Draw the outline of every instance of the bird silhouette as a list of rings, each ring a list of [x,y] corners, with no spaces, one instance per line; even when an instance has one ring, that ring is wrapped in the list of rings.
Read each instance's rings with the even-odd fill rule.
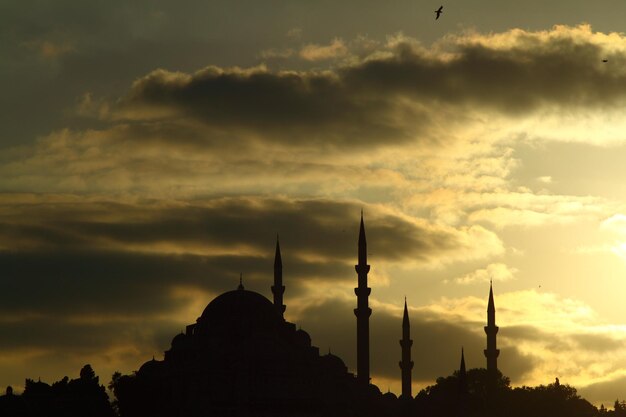
[[[602,62],[607,63],[608,61],[608,59],[603,59]]]
[[[442,13],[443,6],[441,6],[435,11],[436,15],[436,20],[439,19],[439,18]]]

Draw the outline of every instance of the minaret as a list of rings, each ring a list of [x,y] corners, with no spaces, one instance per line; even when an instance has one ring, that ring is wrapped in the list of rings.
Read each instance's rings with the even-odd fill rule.
[[[285,289],[285,287],[282,282],[282,262],[279,241],[278,235],[277,235],[275,256],[274,265],[274,284],[271,288],[273,295],[273,304],[282,318],[286,307],[283,303],[283,296]]]
[[[467,375],[464,356],[464,351],[462,347],[461,355],[461,359],[460,366],[458,374],[458,389],[456,401],[456,416],[463,417],[467,415],[468,392],[468,388]]]
[[[497,360],[500,351],[496,347],[496,336],[499,329],[495,323],[495,306],[492,287],[492,283],[490,283],[490,289],[487,313],[487,326],[483,327],[487,336],[487,349],[484,350],[484,354],[487,360],[487,371],[493,378],[497,373]]]
[[[358,264],[354,266],[358,276],[358,287],[354,289],[357,297],[357,308],[353,310],[357,318],[357,380],[364,385],[369,385],[370,378],[369,371],[369,318],[371,314],[371,310],[368,305],[368,298],[372,290],[367,285],[367,278],[370,267],[367,263],[367,248],[363,216],[362,210],[361,215],[360,229],[358,243]]]
[[[398,363],[401,369],[402,387],[402,393],[400,397],[402,399],[412,399],[411,375],[414,364],[411,360],[411,347],[413,342],[410,338],[410,325],[407,306],[406,298],[405,296],[404,313],[402,327],[402,339],[399,341],[402,349],[402,360]]]
[[[464,395],[467,391],[467,378],[466,367],[464,357],[464,350],[462,346],[462,350],[460,366],[458,377],[459,383],[459,392]]]

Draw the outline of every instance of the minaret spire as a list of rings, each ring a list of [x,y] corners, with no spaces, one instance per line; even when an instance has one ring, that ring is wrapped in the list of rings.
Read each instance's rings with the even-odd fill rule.
[[[497,361],[500,351],[497,349],[496,338],[499,328],[495,323],[495,306],[492,286],[492,282],[490,282],[490,288],[487,312],[487,326],[483,327],[487,336],[487,347],[484,351],[484,354],[487,360],[487,371],[494,379],[498,371],[497,366]]]
[[[466,368],[464,356],[464,349],[462,346],[462,352],[460,366],[459,374],[463,376],[464,377],[466,377]]]
[[[365,385],[369,385],[370,378],[369,369],[369,318],[372,311],[368,304],[368,298],[372,290],[367,285],[367,278],[370,267],[367,263],[367,247],[363,215],[363,210],[361,210],[361,216],[360,229],[358,243],[358,264],[354,266],[358,276],[358,285],[355,289],[355,293],[357,297],[357,308],[353,310],[357,318],[357,378],[359,382]]]
[[[462,417],[467,415],[468,386],[467,379],[467,375],[465,362],[464,355],[464,350],[462,346],[461,356],[461,360],[458,375],[458,382],[457,407],[457,411],[456,416]]]
[[[279,236],[277,234],[274,267],[274,284],[271,288],[273,295],[273,301],[274,305],[281,317],[283,317],[286,307],[283,303],[283,296],[285,289],[282,280],[282,260],[281,256],[279,240]]]
[[[466,366],[464,356],[464,350],[462,346],[461,360],[460,363],[460,367],[458,376],[459,380],[459,391],[464,394],[467,390],[467,379]]]
[[[242,273],[240,272],[239,284],[237,289],[240,290],[244,290],[244,287],[242,283]]]
[[[411,360],[411,347],[413,342],[410,338],[410,324],[406,298],[405,296],[403,323],[402,321],[402,339],[399,341],[402,349],[402,360],[398,363],[401,369],[402,387],[402,393],[400,397],[402,399],[412,399],[412,379],[411,374],[414,364]]]
[[[363,210],[361,210],[361,215],[359,235],[358,244],[358,264],[363,265],[367,264],[367,246],[365,230],[364,222],[363,217]]]

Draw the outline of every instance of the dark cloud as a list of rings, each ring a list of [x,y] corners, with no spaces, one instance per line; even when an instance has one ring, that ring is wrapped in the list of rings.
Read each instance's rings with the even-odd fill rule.
[[[301,260],[311,254],[321,256],[324,262],[350,262],[356,256],[360,203],[326,200],[296,200],[241,197],[162,204],[158,202],[135,204],[105,203],[96,202],[81,204],[45,203],[30,205],[15,205],[0,218],[0,242],[5,242],[6,246],[18,250],[36,246],[57,250],[65,247],[83,249],[87,247],[125,250],[132,246],[138,246],[148,250],[153,245],[166,243],[182,247],[186,245],[211,246],[230,250],[247,246],[266,253],[277,232],[281,235],[285,250]],[[437,227],[424,223],[411,222],[405,218],[373,207],[365,212],[371,259],[396,261],[410,259],[428,261],[447,253],[468,249],[459,232],[454,229]]]
[[[607,353],[624,347],[624,341],[615,339],[607,335],[595,334],[577,334],[571,336],[580,349],[601,353]]]
[[[303,147],[320,146],[340,147],[373,145],[377,146],[392,142],[405,142],[413,138],[418,130],[428,122],[426,110],[401,106],[391,95],[353,92],[342,78],[326,73],[273,73],[261,69],[241,70],[225,70],[215,67],[209,67],[190,76],[158,70],[135,82],[132,90],[121,106],[122,114],[134,118],[152,118],[152,114],[161,117],[160,111],[172,111],[183,117],[191,117],[216,130],[228,129],[236,133],[242,139],[249,137],[260,137],[283,145]],[[212,136],[208,136],[207,141],[212,142]],[[403,123],[398,123],[399,118],[403,118]]]
[[[516,42],[508,46],[491,46],[488,41],[483,43],[473,42],[471,38],[456,46],[453,57],[445,60],[416,49],[407,44],[401,44],[392,58],[368,61],[360,66],[345,70],[344,80],[355,86],[356,91],[368,89],[418,99],[429,99],[454,104],[466,104],[486,106],[506,113],[517,114],[537,110],[543,103],[566,107],[606,105],[624,97],[623,81],[626,75],[620,71],[608,73],[602,65],[603,48],[589,39],[576,39],[573,33],[566,33],[550,38],[530,33],[522,33]],[[623,56],[613,57],[620,62],[625,61]]]
[[[626,59],[616,52],[610,56],[611,68],[601,63],[607,54],[603,46],[594,40],[590,29],[558,27],[547,33],[520,32],[503,35],[504,40],[466,36],[451,42],[452,51],[427,50],[407,42],[400,43],[382,57],[371,57],[357,64],[325,72],[274,72],[261,68],[243,70],[209,67],[190,75],[157,70],[138,80],[119,106],[118,115],[140,119],[163,118],[196,119],[215,130],[236,132],[241,137],[252,137],[291,146],[349,146],[353,147],[378,146],[415,140],[429,140],[428,130],[438,123],[435,115],[445,106],[478,106],[509,115],[525,114],[550,106],[570,109],[611,106],[624,99],[626,74],[618,68]]]
[[[411,324],[411,336],[413,340],[412,357],[415,364],[413,371],[413,380],[431,382],[440,376],[446,376],[457,370],[460,364],[461,347],[464,347],[467,367],[477,368],[486,366],[483,351],[486,342],[485,338],[476,332],[476,328],[483,329],[480,324],[465,322],[452,323],[430,314],[412,312],[410,316]],[[354,371],[356,367],[356,319],[352,311],[354,306],[338,300],[330,300],[321,304],[310,307],[303,312],[299,323],[311,335],[313,344],[318,346],[323,353],[329,348],[343,359],[348,367]],[[401,318],[381,309],[374,309],[370,321],[370,343],[371,373],[388,378],[399,378],[400,372],[398,365],[401,351],[399,341],[402,335]],[[499,368],[515,381],[535,366],[533,358],[523,355],[513,345],[502,348],[499,360]]]
[[[356,258],[360,204],[322,200],[288,200],[245,198],[224,198],[200,202],[183,202],[163,204],[156,201],[138,204],[88,201],[82,203],[40,200],[39,204],[5,204],[0,219],[0,259],[1,281],[5,290],[0,293],[0,310],[9,313],[52,313],[66,315],[85,313],[147,315],[179,310],[187,300],[171,296],[173,288],[188,287],[219,293],[235,287],[239,273],[243,272],[248,286],[265,294],[271,283],[276,232],[280,232],[286,284],[289,296],[300,295],[309,280],[341,281],[354,279],[353,265]],[[371,208],[366,214],[370,259],[374,263],[407,259],[429,261],[467,249],[454,231],[417,225],[397,216]]]
[[[610,380],[596,383],[583,387],[578,390],[580,395],[586,398],[593,398],[596,403],[602,402],[607,407],[612,408],[615,400],[623,401],[626,397],[626,376],[621,376]]]
[[[95,250],[69,250],[49,252],[0,252],[0,264],[3,274],[1,282],[5,289],[0,295],[0,311],[7,317],[14,318],[26,314],[41,314],[65,317],[72,317],[83,314],[94,314],[108,318],[120,316],[141,317],[151,317],[166,314],[175,314],[189,303],[189,299],[175,296],[172,291],[177,288],[189,288],[217,294],[234,289],[238,283],[239,274],[243,273],[246,288],[257,291],[270,297],[269,289],[273,278],[273,246],[271,242],[267,249],[268,255],[264,257],[247,256],[243,255],[203,256],[184,254],[158,254]],[[289,253],[283,250],[284,280],[287,287],[286,299],[303,295],[307,281],[313,278],[324,280],[353,279],[353,269],[348,266],[335,263],[316,263],[289,259]]]
[[[538,328],[528,325],[518,325],[514,326],[507,326],[505,334],[500,335],[503,337],[508,338],[513,341],[520,340],[539,341],[546,340],[547,334],[543,331]]]
[[[68,352],[68,354],[91,354],[95,355],[106,351],[113,346],[126,345],[141,348],[153,346],[162,341],[156,336],[166,328],[169,332],[169,341],[175,333],[177,328],[177,323],[161,320],[157,323],[146,320],[130,320],[122,322],[77,323],[64,321],[54,317],[42,317],[35,319],[30,319],[12,322],[0,322],[0,332],[3,336],[0,342],[0,351],[27,351],[31,349],[43,349],[49,351]],[[164,347],[169,347],[169,342]]]
[[[519,341],[524,340],[544,343],[547,348],[553,351],[567,351],[572,349],[600,353],[607,353],[624,347],[624,341],[612,338],[611,336],[603,334],[575,333],[563,333],[557,340],[554,335],[532,326],[523,326],[518,326],[505,327],[501,333],[502,337],[509,340],[513,344]]]
[[[0,296],[0,308],[6,315],[15,316],[30,313],[71,316],[89,313],[110,316],[150,316],[175,312],[186,304],[188,300],[172,297],[172,288],[188,286],[218,292],[234,288],[240,271],[259,266],[259,259],[243,256],[206,258],[190,255],[167,255],[80,250],[67,250],[54,252],[0,252],[0,264],[3,270],[2,285],[7,289]]]

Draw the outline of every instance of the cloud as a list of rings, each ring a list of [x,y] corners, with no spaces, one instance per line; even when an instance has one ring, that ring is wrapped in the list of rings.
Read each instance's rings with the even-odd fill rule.
[[[118,102],[104,102],[93,94],[84,95],[79,111],[101,116],[99,129],[59,130],[41,139],[33,148],[16,150],[10,155],[5,154],[0,172],[0,189],[11,191],[80,192],[121,192],[173,195],[184,198],[195,195],[272,194],[340,196],[384,203],[402,200],[401,206],[430,211],[443,223],[453,225],[478,223],[490,227],[573,222],[583,216],[598,216],[599,198],[537,194],[524,187],[513,188],[511,178],[521,165],[512,148],[500,142],[511,139],[510,117],[535,116],[537,110],[574,105],[575,100],[561,100],[555,91],[563,77],[550,89],[542,88],[523,78],[501,82],[510,72],[531,73],[552,61],[544,55],[555,54],[559,60],[580,58],[580,65],[588,65],[589,76],[605,77],[603,67],[576,56],[577,48],[569,56],[558,57],[560,44],[580,44],[591,49],[615,48],[587,27],[557,27],[545,32],[509,31],[504,34],[482,35],[471,33],[450,37],[428,49],[414,40],[398,36],[356,61],[324,70],[274,71],[262,66],[247,68],[210,66],[194,73],[155,70],[138,79]],[[533,94],[526,107],[513,114],[499,100],[518,101],[515,94]],[[501,72],[485,78],[471,69],[474,65],[490,72],[494,62],[503,62]],[[523,81],[528,83],[497,99],[485,92],[496,87],[500,93]],[[587,81],[578,73],[565,78],[584,90]],[[618,99],[620,89],[616,87],[609,92]],[[602,105],[580,101],[590,109]],[[622,42],[621,37],[610,35],[611,42]],[[547,67],[541,78],[555,73]],[[346,43],[348,49],[365,41]],[[581,93],[582,101],[592,96]]]
[[[323,45],[309,44],[305,46],[300,50],[299,55],[302,59],[309,61],[316,61],[332,59],[344,56],[348,53],[348,49],[345,44],[341,39],[336,38],[328,45]]]
[[[559,26],[544,32],[512,31],[492,35],[466,34],[449,37],[428,49],[410,38],[398,37],[382,45],[359,39],[347,44],[337,39],[329,46],[309,45],[305,57],[319,59],[355,51],[346,64],[331,67],[326,70],[271,70],[264,66],[246,68],[209,66],[192,73],[155,70],[136,80],[126,94],[116,102],[108,101],[100,106],[107,111],[93,111],[110,126],[101,132],[85,132],[90,136],[105,138],[114,146],[131,147],[130,140],[145,147],[155,144],[182,152],[232,154],[250,156],[263,152],[269,164],[296,150],[300,161],[319,161],[321,155],[334,161],[348,161],[347,154],[359,159],[371,153],[393,150],[408,159],[409,152],[413,160],[434,149],[442,153],[454,145],[467,152],[472,142],[491,143],[532,133],[533,137],[552,138],[549,120],[537,127],[535,121],[547,114],[558,124],[562,117],[584,110],[586,116],[606,114],[606,109],[623,101],[626,91],[622,88],[626,74],[616,70],[609,72],[598,57],[613,49],[618,61],[625,42],[620,35],[607,35],[610,43],[586,26],[572,27]],[[502,176],[481,175],[485,187],[493,188],[501,185]],[[289,56],[293,51],[278,48],[264,50],[265,57]],[[544,222],[543,217],[530,212],[513,213],[535,222]],[[441,176],[455,186],[462,186],[464,175]],[[483,159],[483,163],[501,164],[503,154]],[[504,172],[515,169],[514,158],[505,158],[510,165],[501,167]],[[477,148],[471,155],[486,157]],[[599,119],[593,125],[610,126]],[[602,138],[615,136],[605,132]]]
[[[461,193],[453,197],[459,202],[465,201],[464,205],[469,206],[471,210],[467,219],[472,222],[488,223],[500,228],[511,226],[520,226],[524,227],[551,224],[565,224],[587,219],[596,219],[604,215],[611,205],[606,199],[589,196],[578,196],[543,194],[538,194],[531,192],[511,192],[479,193]]]
[[[79,355],[96,355],[100,352],[119,345],[132,345],[143,348],[153,345],[156,341],[148,327],[154,327],[145,320],[128,320],[121,323],[115,321],[95,323],[73,323],[60,320],[56,317],[42,317],[34,319],[0,323],[0,333],[4,336],[0,346],[0,351],[4,352],[19,351],[30,351],[34,349],[40,349],[45,352],[64,351],[70,351]],[[165,328],[175,328],[178,323],[166,323]],[[148,331],[141,332],[142,327]]]
[[[549,31],[533,32],[515,29],[501,33],[483,35],[470,33],[448,37],[431,49],[426,49],[414,41],[401,37],[390,42],[392,54],[378,59],[368,59],[361,65],[347,68],[343,74],[348,83],[366,89],[379,89],[387,93],[423,99],[433,98],[452,104],[470,104],[486,106],[497,112],[513,115],[520,115],[548,106],[556,106],[575,109],[579,106],[606,106],[624,99],[624,90],[618,86],[618,80],[626,75],[620,68],[608,73],[600,58],[609,50],[616,54],[616,59],[621,60],[626,49],[626,38],[616,33],[606,35],[594,33],[587,24],[575,27],[555,26]]]
[[[279,49],[273,48],[269,48],[271,49],[266,49],[261,51],[259,55],[261,59],[285,59],[290,57],[294,55],[294,50],[290,48]]]
[[[626,236],[626,215],[619,213],[617,213],[606,219],[602,221],[600,225],[600,229],[609,231],[619,236]]]
[[[0,189],[7,191],[82,193],[123,193],[183,199],[209,195],[287,195],[304,198],[317,195],[330,199],[354,199],[395,206],[401,210],[431,217],[434,222],[460,227],[466,224],[469,232],[490,237],[489,228],[573,223],[580,220],[605,218],[616,209],[606,199],[590,196],[539,194],[512,185],[517,165],[513,154],[500,148],[472,149],[460,145],[452,151],[419,149],[376,151],[375,155],[365,152],[326,152],[322,150],[295,152],[288,147],[270,146],[254,141],[243,147],[235,140],[230,142],[228,136],[216,138],[209,143],[196,126],[158,122],[121,124],[106,130],[60,131],[41,139],[35,147],[8,151],[0,157]]]
[[[0,309],[10,314],[86,313],[122,315],[149,314],[179,310],[186,301],[171,295],[178,288],[197,288],[214,295],[232,287],[242,271],[252,289],[267,289],[271,282],[274,236],[280,232],[290,295],[296,296],[305,290],[308,281],[344,281],[353,279],[352,266],[355,260],[360,204],[353,202],[256,198],[219,198],[203,201],[152,201],[148,203],[84,200],[74,198],[15,195],[6,198],[0,208],[0,268],[5,271],[6,287]],[[378,264],[408,262],[429,266],[485,257],[502,250],[498,238],[481,228],[455,229],[431,225],[374,206],[365,210],[370,259]]]
[[[344,148],[350,146],[385,145],[388,141],[392,143],[412,139],[420,124],[411,127],[408,120],[417,121],[426,118],[426,110],[417,106],[406,106],[385,96],[357,97],[350,94],[341,80],[335,75],[323,73],[303,73],[291,72],[273,73],[262,67],[247,69],[208,67],[192,75],[158,70],[136,81],[129,95],[122,101],[115,114],[119,117],[143,120],[167,119],[179,120],[189,118],[201,122],[209,131],[206,139],[210,144],[220,137],[215,134],[221,132],[244,144],[254,139],[283,145],[307,148],[317,146]],[[400,107],[405,107],[401,112],[395,111]],[[376,114],[375,118],[367,119],[371,115]]]
[[[478,269],[461,277],[454,279],[454,282],[465,285],[479,282],[502,281],[507,281],[515,278],[515,274],[519,271],[515,268],[509,268],[506,264],[498,263],[493,263],[482,269]]]
[[[615,350],[624,348],[626,341],[614,338],[611,334],[604,334],[596,332],[597,333],[579,334],[572,335],[572,339],[582,349],[599,353],[600,354],[606,354]]]
[[[257,254],[276,233],[280,233],[295,253],[304,260],[308,256],[329,260],[352,261],[355,255],[355,240],[358,214],[363,205],[355,201],[337,201],[325,199],[298,199],[249,197],[215,198],[202,201],[153,201],[150,205],[92,199],[79,204],[80,199],[57,197],[36,197],[15,195],[5,197],[4,226],[0,244],[12,250],[75,248],[85,249],[85,245],[95,248],[132,250],[148,252],[162,244],[165,253],[169,244],[175,254],[181,251],[196,254],[205,249],[224,254],[237,253]],[[503,251],[499,238],[480,226],[465,227],[458,229],[432,224],[422,219],[415,219],[383,206],[371,206],[365,213],[370,246],[376,257],[392,261],[421,260],[426,264],[444,262],[444,258],[452,260],[477,259]],[[53,211],[46,210],[52,203],[57,208]],[[20,200],[27,203],[22,206],[18,204]]]
[[[626,375],[621,374],[615,377],[610,380],[596,383],[581,387],[578,391],[581,396],[588,398],[594,398],[596,406],[603,404],[608,408],[612,408],[616,400],[623,401],[626,396],[626,392],[624,389],[626,382]]]

